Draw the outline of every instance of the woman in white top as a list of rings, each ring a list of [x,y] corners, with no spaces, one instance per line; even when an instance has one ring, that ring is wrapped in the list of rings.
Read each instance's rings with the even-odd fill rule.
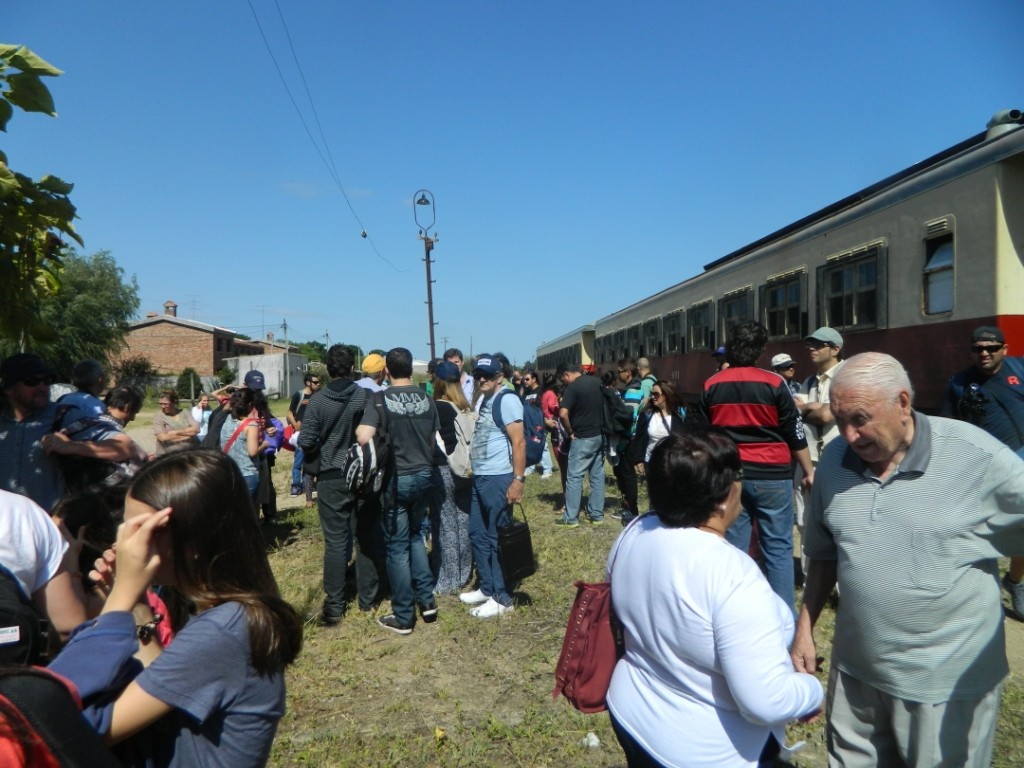
[[[824,691],[815,676],[795,672],[788,651],[794,628],[792,611],[773,593],[754,561],[724,540],[725,531],[739,515],[742,471],[737,447],[722,432],[703,430],[670,435],[657,444],[647,464],[649,494],[654,510],[623,531],[608,557],[614,611],[622,624],[626,651],[615,668],[607,699],[613,726],[631,766],[755,766],[769,736],[792,719],[811,717],[820,709]]]
[[[629,446],[628,459],[634,463],[638,475],[645,474],[645,466],[655,446],[672,432],[682,432],[685,415],[685,410],[680,399],[668,381],[659,379],[652,387],[651,394],[646,405],[638,416],[635,434]]]

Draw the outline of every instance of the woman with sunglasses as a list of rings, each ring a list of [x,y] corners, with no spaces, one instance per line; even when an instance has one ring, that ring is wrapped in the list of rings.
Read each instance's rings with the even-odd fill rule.
[[[813,675],[795,672],[788,650],[794,631],[793,610],[774,594],[755,562],[724,539],[726,531],[739,515],[743,468],[736,445],[720,430],[707,429],[668,436],[655,446],[647,464],[649,494],[654,511],[639,518],[623,531],[609,554],[607,568],[614,611],[621,624],[625,651],[615,668],[607,696],[611,722],[630,766],[755,767],[771,733],[782,742],[784,724],[793,719],[814,717],[823,703],[823,686]]]
[[[638,475],[644,475],[646,465],[656,445],[672,433],[682,433],[685,416],[685,410],[677,394],[668,381],[660,378],[652,387],[651,395],[644,409],[640,412],[634,437],[630,444],[628,457],[634,464]]]

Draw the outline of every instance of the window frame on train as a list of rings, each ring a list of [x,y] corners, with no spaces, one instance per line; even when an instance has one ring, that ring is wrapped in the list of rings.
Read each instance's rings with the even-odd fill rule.
[[[664,341],[664,352],[669,355],[676,354],[682,354],[686,352],[685,339],[686,334],[685,315],[685,310],[680,309],[665,314],[662,320],[662,329]]]
[[[955,226],[953,216],[950,215],[924,223],[922,283],[921,288],[921,309],[923,314],[927,316],[951,315],[954,310],[956,297],[955,284],[956,252]]]
[[[751,285],[746,287],[725,293],[717,302],[718,332],[717,338],[724,339],[728,338],[733,327],[742,322],[755,320],[754,301],[754,293]]]
[[[759,305],[761,309],[761,322],[768,330],[770,341],[800,340],[809,333],[807,325],[808,276],[806,270],[799,270],[771,277],[759,288]]]
[[[710,350],[714,348],[715,327],[714,311],[715,303],[711,298],[691,304],[687,312],[686,321],[686,339],[688,351]]]
[[[887,285],[887,246],[883,243],[874,243],[827,259],[825,264],[818,267],[816,272],[817,292],[817,325],[831,327],[841,331],[860,331],[886,327],[887,313],[886,293]],[[864,281],[870,271],[874,276],[873,282]],[[837,299],[841,304],[841,311],[837,312]],[[834,281],[837,275],[840,279],[840,286]]]

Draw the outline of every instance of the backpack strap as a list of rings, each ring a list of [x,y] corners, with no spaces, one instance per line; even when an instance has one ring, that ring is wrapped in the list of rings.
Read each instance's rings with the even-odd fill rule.
[[[496,426],[508,437],[506,426],[501,415],[500,403],[503,396],[509,391],[503,387],[493,397],[491,412],[492,418]]]

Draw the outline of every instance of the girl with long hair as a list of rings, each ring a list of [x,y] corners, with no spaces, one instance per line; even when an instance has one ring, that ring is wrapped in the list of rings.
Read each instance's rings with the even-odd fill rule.
[[[295,659],[302,645],[302,623],[296,611],[282,599],[272,573],[246,484],[235,464],[221,452],[198,450],[168,455],[145,466],[133,480],[125,504],[125,520],[119,528],[115,548],[105,553],[90,575],[109,595],[98,619],[81,627],[49,667],[76,684],[86,705],[86,715],[109,744],[114,744],[125,765],[226,765],[236,768],[265,765],[285,701],[284,668]],[[150,612],[143,599],[151,583],[169,586],[169,608],[187,619],[168,648],[161,648],[153,630],[164,618]]]
[[[436,594],[454,594],[459,592],[470,579],[473,560],[468,530],[472,488],[472,479],[461,477],[453,473],[446,460],[438,460],[433,469],[433,497],[431,506],[432,548],[430,556],[432,570],[436,580],[435,590]],[[433,383],[433,394],[440,424],[439,434],[445,455],[451,455],[456,446],[456,415],[461,412],[472,413],[472,408],[466,399],[460,381],[460,372],[452,362],[442,362],[436,368]]]

